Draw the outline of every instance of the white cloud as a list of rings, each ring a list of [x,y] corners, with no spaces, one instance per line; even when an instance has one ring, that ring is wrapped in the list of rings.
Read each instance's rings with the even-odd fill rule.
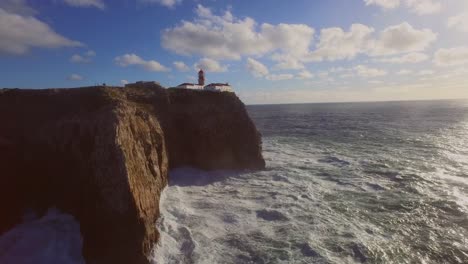
[[[415,52],[417,53],[410,53],[402,56],[389,58],[383,58],[378,60],[378,61],[388,63],[400,64],[417,63],[425,61],[429,59],[429,56],[423,53],[419,53]]]
[[[88,57],[92,57],[96,56],[96,52],[92,50],[88,50],[90,51],[87,51],[84,55]]]
[[[138,55],[134,54],[124,54],[126,55],[119,56],[114,59],[115,62],[120,66],[125,67],[133,65],[139,66],[148,71],[159,72],[166,72],[170,70],[170,69],[162,65],[158,62],[154,60],[151,60],[147,61],[139,57]]]
[[[462,13],[458,15],[450,17],[448,20],[447,24],[448,28],[455,29],[461,32],[468,32],[468,12],[464,13]]]
[[[167,29],[163,32],[161,40],[163,47],[178,54],[187,55],[199,55],[215,59],[239,59],[245,55],[263,55],[271,51],[284,52],[292,54],[296,54],[306,53],[313,39],[314,29],[304,24],[285,24],[273,25],[264,23],[259,28],[256,22],[252,18],[238,19],[233,17],[231,13],[227,12],[222,16],[213,15],[209,8],[198,5],[196,11],[197,17],[193,22],[185,21],[175,27]]]
[[[411,52],[417,52],[425,50],[430,44],[436,40],[437,35],[429,29],[416,29],[406,22],[401,24],[388,27],[381,32],[377,38],[373,36],[374,29],[365,25],[359,24],[353,24],[348,32],[340,28],[330,28],[322,29],[316,49],[301,59],[304,61],[318,61],[327,60],[332,61],[346,59],[352,59],[361,54],[366,54],[370,56],[375,56],[392,55]]]
[[[392,9],[396,8],[400,6],[400,0],[364,0],[365,4],[368,5],[376,5],[381,7],[385,9]]]
[[[90,50],[88,51],[82,55],[78,54],[75,54],[71,56],[70,61],[74,63],[88,63],[92,62],[93,57],[97,54],[94,51]]]
[[[64,0],[65,3],[71,6],[76,7],[92,7],[100,9],[105,9],[106,6],[102,0]]]
[[[275,68],[278,69],[304,69],[305,67],[303,63],[298,59],[292,57],[288,57],[283,61],[281,61],[275,65]]]
[[[379,6],[384,9],[394,9],[401,6],[401,3],[404,3],[405,5],[410,11],[419,15],[424,15],[438,13],[442,9],[442,5],[440,1],[436,0],[364,0],[366,5],[374,5]]]
[[[246,67],[249,72],[249,73],[258,78],[264,78],[271,81],[275,81],[288,80],[292,79],[295,77],[293,74],[271,74],[266,66],[260,62],[254,59],[250,58],[247,59]],[[309,79],[314,77],[314,75],[308,71],[306,70],[302,70],[304,71],[299,72],[296,77],[299,79]]]
[[[173,64],[176,69],[183,72],[189,71],[190,69],[184,62],[180,61],[174,61]]]
[[[178,4],[182,2],[182,0],[140,0],[140,2],[147,3],[154,3],[159,4],[163,6],[171,8],[176,6]]]
[[[467,64],[468,62],[468,46],[464,46],[462,47],[458,47],[446,49],[440,49],[435,52],[434,59],[434,63],[438,66],[453,66]]]
[[[303,63],[301,61],[302,56],[296,56],[289,54],[284,53],[282,54],[276,53],[271,56],[271,59],[278,62],[275,66],[275,69],[304,69],[305,67]]]
[[[201,58],[194,66],[194,67],[196,70],[201,69],[208,72],[223,72],[227,71],[227,66],[225,65],[221,65],[219,62],[212,59],[206,58]]]
[[[371,68],[364,65],[359,65],[353,68],[353,69],[356,74],[361,77],[368,78],[378,77],[387,75],[387,73],[386,71],[374,68]]]
[[[84,79],[83,77],[77,74],[72,74],[66,78],[68,79],[66,80],[75,81],[80,81]]]
[[[294,75],[292,74],[271,74],[267,76],[266,75],[266,79],[270,80],[271,81],[276,81],[289,80],[294,78]]]
[[[87,63],[91,62],[91,59],[87,58],[86,58],[83,56],[78,54],[74,54],[70,59],[71,62],[76,63]]]
[[[372,55],[389,55],[401,53],[423,51],[433,42],[437,39],[437,34],[429,29],[414,29],[409,23],[405,22],[404,23],[386,28],[386,29],[381,32],[379,38],[374,42],[373,47],[370,53]]]
[[[435,0],[406,0],[406,4],[410,9],[413,13],[415,13],[419,15],[424,15],[437,13],[441,10],[442,6],[442,5],[439,1]]]
[[[46,48],[75,47],[83,45],[79,42],[71,40],[62,36],[57,33],[46,24],[31,16],[24,16],[8,12],[0,8],[0,53],[14,54],[19,55],[27,53],[30,49],[35,47]]]
[[[433,75],[435,72],[432,70],[420,70],[417,74],[422,76],[427,75]]]
[[[268,75],[269,73],[269,71],[267,67],[263,64],[258,61],[248,57],[246,67],[247,69],[253,76],[258,77],[264,77]]]
[[[413,73],[413,71],[405,69],[403,69],[399,71],[395,74],[400,75],[408,75]]]
[[[359,55],[378,56],[385,56],[424,51],[437,39],[437,35],[429,29],[416,29],[407,22],[389,27],[376,34],[374,28],[361,24],[352,24],[347,32],[340,27],[325,28],[320,31],[318,43],[314,45],[314,29],[308,25],[298,24],[283,24],[273,25],[264,23],[259,26],[252,18],[237,19],[228,11],[221,15],[214,15],[210,9],[198,4],[196,11],[196,18],[192,21],[182,21],[179,25],[167,29],[162,33],[161,42],[164,48],[182,55],[199,55],[212,59],[223,59],[238,60],[245,56],[255,56],[260,58],[268,54],[275,63],[274,69],[303,70],[306,63],[326,60],[331,61],[347,59],[353,59]],[[414,54],[404,59],[415,60]]]
[[[38,12],[26,4],[26,0],[1,0],[0,3],[0,9],[2,9],[6,11],[7,12],[27,16],[34,15]]]
[[[304,70],[302,71],[297,74],[297,78],[302,79],[310,79],[314,77],[314,76],[315,75],[310,72],[306,70]]]
[[[316,61],[329,60],[331,61],[343,59],[352,59],[358,54],[366,51],[370,37],[374,29],[361,24],[353,24],[348,32],[343,31],[343,29],[337,27],[335,28],[327,28],[321,30],[320,39],[316,50],[309,54],[306,59],[308,61]]]
[[[352,78],[357,77],[368,78],[372,78],[384,76],[388,74],[387,71],[381,69],[373,68],[361,64],[351,68],[345,68],[331,69],[327,72],[323,72],[318,75],[319,77],[324,78],[329,78],[327,77],[331,74],[328,73],[333,73],[340,74],[339,77],[342,78]]]
[[[120,84],[124,86],[129,83],[129,81],[124,79],[120,81]]]

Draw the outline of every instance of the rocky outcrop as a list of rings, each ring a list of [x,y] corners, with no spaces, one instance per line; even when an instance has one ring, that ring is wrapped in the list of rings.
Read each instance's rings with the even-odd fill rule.
[[[147,257],[158,238],[155,222],[159,215],[159,196],[166,184],[169,167],[190,166],[206,169],[262,169],[265,165],[261,152],[261,138],[241,102],[233,93],[223,93],[165,89],[160,87],[138,88],[89,87],[74,89],[25,90],[11,89],[0,90],[0,206],[1,210],[0,233],[18,223],[24,210],[31,207],[42,213],[52,205],[72,214],[79,220],[84,241],[83,252],[88,263],[148,263]]]

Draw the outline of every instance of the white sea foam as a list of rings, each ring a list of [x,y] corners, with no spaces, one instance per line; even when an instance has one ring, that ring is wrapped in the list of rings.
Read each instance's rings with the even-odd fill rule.
[[[206,172],[187,168],[174,170],[170,175],[170,186],[164,190],[161,199],[161,217],[157,224],[162,236],[153,254],[153,262],[158,263],[305,263],[314,262],[321,263],[327,260],[343,260],[339,255],[323,246],[323,241],[317,238],[327,239],[329,224],[336,228],[335,232],[345,233],[356,228],[349,220],[333,216],[333,211],[325,215],[321,208],[329,208],[328,202],[325,196],[328,188],[320,188],[320,184],[329,185],[326,181],[311,181],[308,168],[301,169],[291,165],[290,170],[284,170],[288,164],[300,163],[300,166],[318,166],[318,158],[309,153],[305,156],[300,156],[304,150],[311,151],[308,146],[277,149],[269,149],[276,142],[267,142],[265,154],[267,161],[274,167],[265,171],[246,173],[222,172]],[[190,183],[196,177],[203,179],[195,184]]]
[[[41,219],[35,219],[29,213],[23,223],[16,226],[4,234],[0,238],[0,263],[5,264],[50,264],[54,263],[67,264],[84,264],[85,262],[81,253],[82,241],[79,225],[72,215],[61,213],[55,209],[50,209]]]
[[[418,149],[413,150],[416,156],[402,156],[401,151],[393,146],[386,151],[358,145],[346,145],[314,143],[287,137],[264,138],[264,154],[268,167],[265,171],[243,173],[227,172],[206,172],[188,168],[173,170],[170,175],[170,185],[165,189],[161,198],[161,217],[156,225],[162,236],[154,251],[153,263],[359,263],[364,262],[401,263],[435,263],[447,259],[454,261],[465,258],[468,248],[458,242],[457,247],[449,249],[457,253],[457,257],[443,255],[449,250],[444,247],[445,240],[437,239],[421,240],[428,234],[436,238],[446,233],[446,223],[447,211],[453,212],[455,219],[463,213],[453,204],[466,202],[466,189],[452,188],[454,183],[465,183],[465,178],[455,176],[461,169],[454,163],[441,163],[427,162],[417,154]],[[454,225],[450,240],[461,241],[467,233],[466,229]],[[451,170],[437,176],[438,169],[451,165]],[[425,176],[422,169],[432,172]]]

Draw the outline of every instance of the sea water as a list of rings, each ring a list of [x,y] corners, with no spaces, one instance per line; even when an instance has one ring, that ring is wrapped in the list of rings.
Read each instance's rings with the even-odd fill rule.
[[[85,262],[81,252],[82,248],[82,240],[79,223],[73,216],[61,212],[54,208],[51,208],[40,218],[36,216],[34,212],[25,212],[25,216],[23,222],[0,236],[0,264],[84,264]]]
[[[153,263],[171,263],[468,263],[468,101],[435,101],[430,102],[407,102],[249,106],[248,111],[263,136],[264,157],[267,163],[266,170],[253,172],[227,171],[206,172],[190,168],[177,169],[170,173],[170,181],[161,198],[161,217],[155,226],[162,235],[152,255]],[[0,264],[50,263],[85,263],[81,253],[82,242],[77,221],[73,217],[51,209],[42,219],[26,214],[25,221],[0,237]]]
[[[245,172],[220,171],[206,172],[189,168],[181,168],[171,172],[169,186],[164,190],[161,200],[161,217],[156,225],[162,236],[151,258],[157,263],[468,263],[468,101],[433,101],[429,102],[399,102],[249,106],[248,111],[263,136],[263,152],[267,166],[265,171]]]

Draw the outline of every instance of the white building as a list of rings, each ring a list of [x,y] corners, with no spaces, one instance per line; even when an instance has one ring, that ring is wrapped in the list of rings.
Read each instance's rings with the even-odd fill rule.
[[[213,91],[218,92],[233,92],[233,90],[231,86],[227,83],[212,83],[208,85],[205,86],[205,80],[204,71],[201,69],[198,73],[198,84],[190,83],[184,83],[177,86],[176,88],[188,89],[197,90]]]
[[[178,84],[177,88],[188,89],[199,90],[203,90],[204,86],[202,85],[190,83],[184,83],[179,85]]]
[[[212,83],[204,87],[204,90],[208,91],[225,92],[233,92],[233,90],[231,86],[227,83]]]

